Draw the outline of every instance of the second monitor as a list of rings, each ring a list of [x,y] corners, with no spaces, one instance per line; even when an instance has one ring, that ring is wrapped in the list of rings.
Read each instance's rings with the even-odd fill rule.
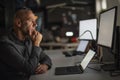
[[[81,20],[79,23],[79,39],[90,40],[96,40],[97,30],[97,19],[89,19],[85,20]]]

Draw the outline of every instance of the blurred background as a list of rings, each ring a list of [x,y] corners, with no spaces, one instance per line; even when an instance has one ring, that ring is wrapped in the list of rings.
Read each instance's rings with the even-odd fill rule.
[[[43,34],[43,39],[42,43],[74,43],[78,42],[79,32],[79,22],[80,20],[84,20],[96,18],[99,20],[99,14],[100,12],[105,10],[114,6],[118,6],[118,15],[120,11],[119,6],[120,5],[119,2],[120,0],[1,0],[0,3],[0,34],[2,34],[9,30],[13,25],[13,16],[16,10],[22,7],[27,7],[33,10],[33,12],[38,16],[37,25],[38,23],[37,30]],[[120,24],[120,16],[118,16],[117,19],[117,26],[119,26]]]

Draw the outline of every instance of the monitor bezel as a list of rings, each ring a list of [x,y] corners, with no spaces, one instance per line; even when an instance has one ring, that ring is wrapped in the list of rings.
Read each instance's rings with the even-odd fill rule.
[[[115,31],[117,18],[117,6],[115,6],[113,7],[108,9],[104,11],[100,12],[99,19],[98,29],[97,40],[97,45],[102,47],[109,48],[112,50],[114,45],[114,41]],[[114,20],[114,22],[113,27],[114,25],[113,29],[112,38],[112,42],[111,47],[110,47],[106,45],[100,44],[98,43],[99,33],[100,22],[101,18],[101,14],[102,14],[111,10],[114,9],[115,9]]]

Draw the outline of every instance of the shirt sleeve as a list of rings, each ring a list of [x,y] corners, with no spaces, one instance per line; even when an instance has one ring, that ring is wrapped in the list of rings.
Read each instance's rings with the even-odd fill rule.
[[[52,65],[52,61],[48,55],[43,51],[41,51],[40,57],[38,58],[40,58],[39,62],[42,64],[44,64],[48,65],[48,69],[50,69]]]

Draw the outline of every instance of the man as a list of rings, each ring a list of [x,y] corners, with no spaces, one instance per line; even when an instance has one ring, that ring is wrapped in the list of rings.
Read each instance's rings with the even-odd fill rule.
[[[52,62],[51,64],[51,59],[44,53],[40,47],[40,43],[42,39],[42,34],[35,30],[37,23],[36,25],[36,21],[37,17],[34,14],[30,9],[21,9],[17,11],[14,17],[14,24],[13,29],[10,33],[6,35],[1,37],[0,42],[0,79],[3,80],[29,80],[30,75],[35,74],[40,74],[44,73],[49,69],[51,68]]]

